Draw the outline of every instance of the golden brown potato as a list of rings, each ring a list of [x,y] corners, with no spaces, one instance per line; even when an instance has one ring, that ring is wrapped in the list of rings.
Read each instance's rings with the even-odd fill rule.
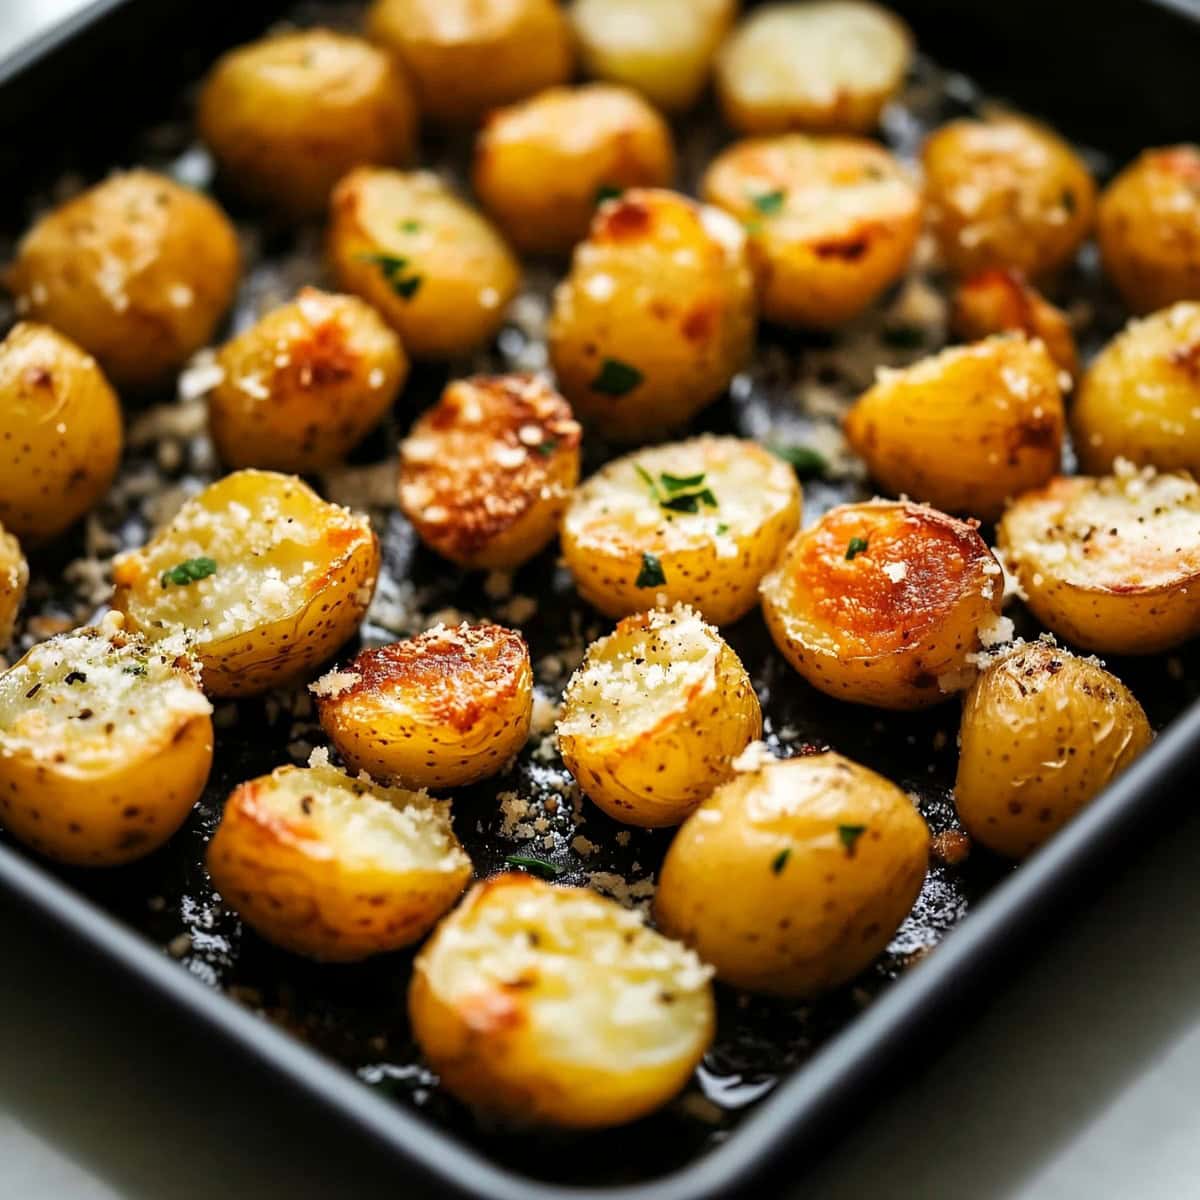
[[[1052,130],[1025,117],[1000,116],[986,120],[960,118],[939,128],[926,140],[922,152],[930,224],[947,267],[960,276],[969,276],[988,268],[1013,268],[1036,280],[1056,272],[1071,259],[1091,229],[1095,204],[1095,184],[1084,162]]]
[[[991,521],[1000,515],[1007,500],[1047,481],[1060,469],[1065,420],[1057,367],[1042,342],[1015,335],[999,335],[969,346],[949,348],[902,370],[880,372],[878,382],[856,402],[845,420],[845,433],[853,449],[865,460],[873,478],[891,493],[908,495],[939,508]]]
[[[14,634],[17,615],[24,599],[29,578],[29,568],[17,539],[0,525],[0,651],[4,650],[11,642]]]
[[[717,89],[727,124],[744,133],[775,133],[793,129],[817,132],[868,132],[876,126],[882,108],[902,85],[913,52],[912,34],[893,12],[864,0],[805,0],[762,6],[749,14],[725,43],[717,58]]]
[[[224,902],[261,936],[290,951],[326,961],[352,961],[403,947],[417,941],[455,902],[472,877],[471,863],[452,831],[449,802],[433,799],[424,792],[385,787],[361,775],[356,779],[328,764],[327,752],[316,751],[308,767],[285,766],[239,786],[229,797],[207,853],[207,868]]]
[[[1009,509],[997,528],[998,542],[1027,596],[1028,606],[1047,628],[1078,646],[1109,654],[1152,654],[1172,647],[1200,633],[1200,489],[1190,476],[1162,474],[1118,460],[1114,476],[1057,478],[1045,487],[1022,496]]]
[[[1096,356],[1085,374],[1071,410],[1070,425],[1082,470],[1095,475],[1109,472],[1118,458],[1167,470],[1182,468],[1200,476],[1200,303],[1181,302],[1167,309],[1131,323]]]
[[[244,195],[298,218],[322,214],[334,184],[353,167],[366,164],[396,164],[406,162],[414,152],[417,120],[415,103],[406,77],[391,56],[362,39],[320,28],[274,34],[224,54],[208,75],[200,95],[197,118],[200,135],[212,151],[231,185]]]
[[[222,347],[216,359],[224,377],[208,396],[209,428],[221,459],[231,467],[255,467],[310,473],[337,463],[375,427],[389,409],[407,376],[408,362],[398,338],[371,307],[356,297],[328,294],[306,286],[294,301],[274,310]]]
[[[92,508],[108,489],[118,468],[123,442],[123,423],[118,399],[94,360],[68,339],[47,326],[20,321],[0,344],[0,522],[21,539],[36,542],[56,536]]]
[[[822,327],[837,325],[855,317],[906,270],[921,229],[921,194],[895,158],[874,143],[854,138],[818,138],[791,134],[736,143],[715,159],[706,172],[702,185],[705,198],[741,220],[749,232],[749,248],[756,267],[761,312],[767,319],[788,324]]]
[[[432,173],[358,168],[343,179],[334,190],[328,250],[339,287],[365,298],[400,335],[405,349],[417,358],[441,358],[463,353],[491,339],[503,323],[505,309],[519,286],[520,266],[496,230]]]
[[[551,885],[511,872],[477,884],[434,934],[416,960],[409,993],[409,1015],[415,1040],[447,1090],[479,1111],[519,1125],[541,1124],[583,1129],[622,1124],[649,1113],[673,1097],[686,1083],[714,1036],[715,1014],[709,971],[693,953],[648,928],[639,915],[587,889]]]
[[[541,551],[556,535],[561,514],[579,477],[581,431],[566,402],[543,381],[532,375],[476,376],[450,383],[437,404],[418,419],[400,448],[400,505],[424,542],[451,561],[475,569],[513,569]]]
[[[569,27],[555,0],[374,0],[367,17],[367,34],[399,57],[416,85],[421,113],[441,123],[462,124],[477,121],[490,108],[512,102],[569,79],[574,61]]]
[[[551,359],[559,384],[578,415],[614,441],[641,441],[679,427],[718,396],[751,353],[755,325],[754,282],[742,229],[728,214],[663,189],[632,190],[601,205],[587,239],[576,248],[568,278],[557,288],[548,333]]]
[[[667,852],[656,895],[655,916],[660,929],[692,946],[724,982],[746,989],[789,996],[810,996],[845,982],[861,972],[884,949],[918,897],[927,871],[930,833],[909,797],[885,778],[834,753],[773,761],[762,746],[730,781],[720,788],[685,822]]]
[[[1122,683],[1092,659],[1082,659],[1045,640],[1015,646],[991,663],[982,673],[965,697],[955,800],[960,819],[974,840],[1013,859],[1024,857],[1048,840],[1148,746],[1153,734],[1140,704]]]
[[[874,501],[837,507],[795,537],[777,568],[762,583],[763,612],[773,640],[794,668],[815,687],[837,698],[894,709],[918,709],[938,702],[971,683],[974,673],[969,656],[1002,637],[1009,622],[1000,618],[1003,589],[1001,568],[973,525],[911,502]]]
[[[14,837],[51,858],[75,865],[100,866],[124,864],[158,849],[182,825],[205,786],[211,764],[213,746],[212,707],[200,689],[195,663],[183,653],[183,641],[153,645],[124,631],[121,614],[109,613],[100,627],[79,629],[38,644],[0,677],[0,820]]]
[[[1182,145],[1147,150],[1103,191],[1097,210],[1097,232],[1104,268],[1131,309],[1138,313],[1150,312],[1181,300],[1200,300],[1200,145]]]
[[[735,652],[694,610],[679,606],[625,617],[611,634],[593,643],[568,685],[556,734],[564,763],[587,796],[614,820],[652,828],[677,824],[732,773],[731,761],[762,734],[761,710],[753,685]]]
[[[240,270],[240,251],[232,224],[211,200],[162,176],[142,169],[113,175],[42,217],[22,239],[7,278],[21,314],[54,327],[93,355],[116,387],[144,388],[159,384],[208,341],[232,301]]]
[[[521,251],[533,253],[564,253],[585,236],[600,198],[632,186],[669,186],[675,173],[675,156],[670,129],[660,115],[635,93],[625,88],[597,84],[550,89],[512,107],[493,111],[476,140],[473,170],[473,189],[509,239]]]
[[[333,654],[357,630],[370,603],[379,569],[379,545],[366,517],[324,501],[296,477],[246,469],[226,476],[193,498],[141,549],[122,554],[114,562],[114,607],[127,615],[130,625],[154,641],[183,634],[203,667],[205,689],[210,695],[231,696],[257,693],[296,677]]]
[[[639,612],[659,602],[692,604],[714,625],[735,622],[755,605],[759,580],[776,563],[799,524],[802,499],[793,469],[769,452],[749,440],[706,435],[683,442],[649,447],[609,463],[577,489],[564,516],[561,533],[564,558],[582,597],[611,618]]]
[[[353,768],[412,787],[451,788],[471,784],[499,772],[528,741],[532,707],[532,673],[528,648],[520,634],[496,624],[461,625],[453,629],[441,624],[412,639],[362,651],[345,667],[331,672],[312,686],[321,723],[344,759]]]

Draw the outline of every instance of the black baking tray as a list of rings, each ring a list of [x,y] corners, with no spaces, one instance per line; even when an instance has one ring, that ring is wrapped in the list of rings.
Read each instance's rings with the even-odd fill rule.
[[[505,1136],[482,1128],[433,1089],[407,1042],[401,1014],[407,955],[352,968],[314,967],[273,951],[208,909],[200,856],[230,784],[278,764],[290,726],[246,710],[257,736],[218,756],[212,787],[191,822],[164,851],[129,869],[100,875],[49,867],[0,837],[0,883],[43,918],[213,1032],[230,1051],[248,1055],[407,1164],[406,1193],[507,1198],[606,1196],[659,1200],[771,1191],[759,1181],[786,1157],[815,1152],[838,1123],[885,1087],[888,1073],[935,1031],[941,1036],[1034,934],[1187,797],[1192,760],[1200,750],[1197,654],[1193,648],[1170,660],[1114,663],[1164,731],[1149,753],[1038,855],[1017,871],[976,852],[964,869],[936,868],[912,927],[938,949],[911,967],[901,946],[857,983],[816,1006],[746,1003],[722,990],[721,1019],[728,1033],[705,1068],[714,1095],[740,1098],[711,1126],[671,1112],[622,1130],[582,1138]],[[174,136],[160,127],[187,111],[188,86],[223,48],[255,35],[292,5],[223,0],[101,0],[0,67],[0,231],[14,235],[30,217],[31,197],[49,197],[64,170],[94,179]],[[1144,146],[1195,137],[1200,102],[1200,13],[1190,4],[1125,0],[1095,3],[973,5],[947,0],[895,4],[914,25],[923,52],[1094,147],[1102,171]],[[763,692],[777,743],[790,753],[827,742],[917,790],[934,829],[949,825],[956,705],[915,717],[882,715],[823,700],[779,668],[755,615],[728,632]],[[417,548],[400,517],[383,528],[387,571],[420,581],[444,602],[486,607],[477,583],[448,572]],[[460,832],[483,874],[495,869],[511,846],[494,836],[494,787],[455,799]],[[532,586],[554,574],[552,555],[518,575],[518,588],[550,601],[527,632],[536,654],[554,650],[574,611],[557,584]],[[447,372],[425,367],[415,373],[401,414],[363,450],[363,462],[386,452],[414,409],[432,401]],[[666,835],[636,834],[631,852],[605,846],[594,866],[629,872],[634,858],[657,862]],[[942,116],[971,108],[979,93],[955,76]],[[79,547],[67,544],[38,558],[35,573],[51,577]],[[783,354],[806,354],[804,340],[767,330],[763,344]],[[737,408],[725,401],[704,419],[708,428],[739,428]],[[836,488],[805,488],[808,512],[841,498]],[[182,966],[162,951],[182,927],[191,935]],[[263,227],[261,258],[269,262],[288,235]],[[583,833],[610,843],[612,829],[591,812]],[[304,16],[321,19],[327,6],[308,4]],[[135,519],[124,535],[134,540],[144,532]],[[525,764],[522,785],[535,785]]]

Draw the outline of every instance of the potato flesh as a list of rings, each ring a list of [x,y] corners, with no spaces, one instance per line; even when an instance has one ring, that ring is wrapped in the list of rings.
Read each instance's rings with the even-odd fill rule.
[[[25,595],[29,577],[29,569],[17,539],[0,525],[0,652],[11,642],[15,629],[16,619]]]

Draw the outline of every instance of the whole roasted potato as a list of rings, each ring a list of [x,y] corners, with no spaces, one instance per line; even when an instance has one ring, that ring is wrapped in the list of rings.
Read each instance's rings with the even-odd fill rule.
[[[200,95],[197,118],[200,135],[212,151],[232,187],[249,197],[298,218],[322,214],[334,185],[349,169],[362,164],[393,164],[406,162],[414,152],[417,118],[414,100],[406,77],[390,55],[362,39],[320,28],[274,34],[224,54],[208,75]]]
[[[754,282],[742,229],[728,214],[663,189],[632,190],[601,205],[586,240],[575,249],[570,273],[556,291],[548,331],[550,356],[559,383],[576,413],[614,441],[641,441],[677,428],[720,395],[751,353],[755,326]]]
[[[120,555],[114,562],[114,607],[127,615],[130,625],[154,642],[182,634],[202,665],[205,689],[210,695],[232,696],[258,693],[297,676],[330,656],[357,630],[370,603],[379,569],[379,545],[366,517],[324,501],[297,477],[246,469],[226,476],[194,497],[143,548]]]
[[[774,761],[764,751],[706,800],[680,828],[663,863],[655,903],[655,921],[664,932],[686,943],[715,968],[718,978],[739,988],[788,996],[810,996],[853,979],[885,948],[920,893],[927,869],[930,833],[910,798],[887,779],[834,753]]]
[[[940,508],[989,520],[999,517],[1007,500],[1047,481],[1060,469],[1065,419],[1057,366],[1042,342],[1019,335],[1001,335],[967,346],[950,347],[905,369],[881,371],[877,383],[858,400],[845,418],[845,433],[853,449],[865,460],[873,478],[891,493],[909,495]]]
[[[424,792],[382,786],[361,775],[356,779],[328,764],[328,753],[316,751],[308,767],[286,766],[237,787],[229,797],[207,853],[207,868],[224,902],[262,937],[292,952],[327,961],[352,961],[401,948],[418,940],[455,902],[471,878],[472,864],[452,831],[449,802],[433,799]]]
[[[0,525],[0,651],[4,650],[11,642],[15,629],[16,619],[25,595],[29,578],[29,568],[17,539]]]
[[[874,501],[837,507],[795,537],[777,568],[762,581],[762,603],[768,629],[784,657],[810,684],[837,698],[893,709],[916,709],[932,705],[967,686],[975,675],[968,658],[986,644],[1001,639],[1002,570],[972,523],[959,521],[936,510],[907,502]]]
[[[648,928],[639,915],[587,889],[550,885],[523,875],[505,874],[476,885],[437,929],[416,960],[407,1002],[414,1038],[444,1087],[459,1099],[490,1116],[521,1125],[540,1124],[583,1129],[623,1124],[655,1110],[682,1089],[713,1038],[716,1016],[709,971],[692,952]]]
[[[426,171],[408,172],[363,167],[353,171],[338,184],[333,195],[328,249],[338,286],[367,300],[400,335],[405,349],[417,358],[441,358],[465,352],[492,338],[503,323],[505,308],[519,286],[520,266],[491,224],[450,190],[436,175]]]
[[[587,796],[613,819],[635,825],[653,827],[677,824],[732,773],[731,761],[762,734],[762,715],[754,687],[738,657],[715,630],[690,609],[678,606],[625,617],[611,634],[593,643],[568,685],[556,732],[564,763]]]
[[[556,536],[560,517],[579,476],[581,431],[566,402],[543,381],[532,375],[478,376],[450,383],[438,403],[416,421],[400,450],[399,503],[423,541],[447,559],[472,569],[513,569],[539,552]]]
[[[0,522],[21,539],[36,542],[56,536],[90,510],[109,488],[117,471],[123,444],[123,425],[119,401],[93,358],[61,334],[44,325],[20,321],[0,344]]]
[[[669,186],[674,175],[675,157],[671,133],[664,119],[635,92],[608,84],[552,88],[516,105],[492,112],[476,140],[473,169],[473,189],[517,249],[532,253],[563,253],[586,235],[599,198],[635,186]]]
[[[209,340],[233,299],[240,269],[240,253],[234,227],[210,199],[148,170],[135,170],[113,175],[40,218],[21,241],[7,279],[21,314],[54,327],[96,357],[105,373],[117,387],[143,388],[159,384]]]
[[[735,622],[755,605],[760,578],[776,563],[799,524],[802,499],[793,469],[753,441],[706,435],[686,441],[646,448],[610,462],[575,491],[563,518],[561,534],[564,560],[582,597],[611,618],[640,612],[660,601],[693,605],[714,625]]]
[[[960,820],[975,841],[1011,858],[1023,858],[1048,840],[1148,746],[1153,737],[1144,711],[1128,689],[1094,660],[1080,658],[1043,640],[1011,648],[984,670],[966,695],[960,734],[960,752],[954,799]]]
[[[738,142],[719,155],[708,168],[702,184],[705,198],[740,219],[748,230],[750,253],[756,267],[761,312],[767,319],[788,324],[822,327],[837,325],[855,317],[906,270],[921,229],[921,194],[896,159],[874,143],[854,138],[818,138],[791,134]]]
[[[183,652],[182,640],[154,645],[124,631],[120,614],[108,614],[100,627],[79,629],[38,644],[0,677],[0,821],[13,836],[43,854],[66,863],[91,866],[119,865],[145,856],[163,844],[181,826],[204,788],[212,762],[213,736],[210,704],[200,689],[195,665]]]

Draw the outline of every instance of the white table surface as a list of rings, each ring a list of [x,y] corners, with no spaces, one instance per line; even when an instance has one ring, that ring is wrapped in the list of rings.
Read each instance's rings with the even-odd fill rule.
[[[1026,960],[980,1014],[906,1078],[895,1078],[848,1136],[764,1195],[847,1200],[990,1200],[1018,1196],[1036,1200],[1189,1200],[1200,1197],[1200,938],[1196,911],[1200,880],[1200,816],[1181,813],[1179,825],[1147,832],[1147,845],[1131,848],[1128,868]],[[194,1035],[12,907],[0,901],[0,1197],[9,1200],[176,1200],[222,1197],[411,1196],[402,1176],[260,1078],[215,1054]],[[0,0],[0,54],[31,32],[79,6],[82,0]]]

